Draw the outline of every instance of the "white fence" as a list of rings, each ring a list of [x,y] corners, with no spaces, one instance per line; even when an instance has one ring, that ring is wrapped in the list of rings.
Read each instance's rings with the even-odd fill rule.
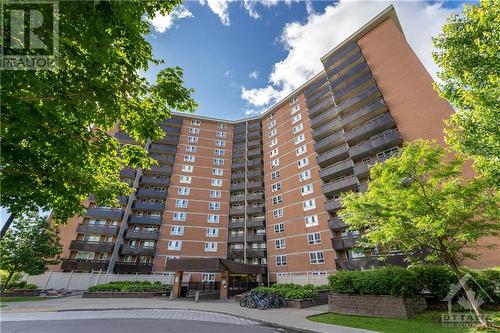
[[[289,273],[285,275],[277,275],[277,283],[293,283],[303,285],[309,284],[316,285],[324,285],[328,284],[328,274],[320,274],[320,275],[309,273],[305,273],[301,274],[297,273]]]
[[[152,282],[159,281],[165,284],[172,284],[174,275],[171,273],[136,274],[109,274],[100,272],[84,273],[45,272],[44,274],[35,276],[28,276],[26,280],[29,283],[35,284],[42,289],[61,289],[63,288],[71,290],[85,290],[89,287],[98,284],[102,284],[113,281],[148,281]]]

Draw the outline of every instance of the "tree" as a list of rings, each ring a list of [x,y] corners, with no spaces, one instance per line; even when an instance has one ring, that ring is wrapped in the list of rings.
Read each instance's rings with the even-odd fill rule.
[[[443,32],[433,40],[437,50],[433,55],[441,70],[438,74],[443,83],[435,85],[441,96],[449,101],[454,107],[456,111],[447,122],[447,142],[453,146],[456,150],[475,160],[476,169],[493,180],[497,187],[500,185],[500,32],[500,7],[497,0],[482,0],[479,4],[465,5],[461,16],[455,15],[451,16],[443,28]]]
[[[59,263],[58,256],[61,252],[61,248],[59,242],[56,231],[50,225],[47,218],[37,215],[33,212],[16,219],[12,227],[0,242],[0,269],[5,270],[8,274],[7,278],[2,282],[1,293],[8,286],[14,274],[22,272],[33,275],[41,274],[47,270],[47,265]]]
[[[151,45],[145,38],[150,31],[150,25],[146,20],[158,13],[167,14],[181,1],[157,1],[59,1],[59,37],[60,65],[54,70],[1,71],[1,133],[2,137],[0,162],[2,190],[0,199],[3,205],[16,215],[31,211],[52,210],[54,222],[62,222],[76,214],[84,214],[83,202],[91,192],[100,205],[118,206],[117,196],[130,194],[129,185],[120,181],[119,172],[125,166],[148,167],[154,162],[148,158],[142,145],[120,145],[116,139],[107,133],[117,125],[141,144],[149,138],[159,140],[165,135],[159,124],[171,115],[172,110],[191,112],[197,107],[191,96],[194,90],[183,87],[183,70],[178,67],[160,69],[155,84],[150,83],[139,73],[147,71],[150,65],[162,65],[163,62],[154,58]]]
[[[463,162],[460,158],[451,158],[449,152],[435,142],[417,141],[405,145],[399,156],[393,157],[382,163],[375,164],[370,170],[370,179],[367,193],[349,193],[342,198],[343,208],[339,213],[351,229],[366,229],[360,245],[368,247],[396,248],[415,261],[440,263],[450,268],[458,278],[474,310],[478,313],[478,307],[469,289],[464,281],[460,267],[464,258],[478,256],[470,251],[478,246],[478,240],[487,236],[498,236],[500,231],[500,213],[498,209],[498,193],[483,176],[465,180],[461,175]],[[416,253],[425,253],[425,256],[415,256]]]

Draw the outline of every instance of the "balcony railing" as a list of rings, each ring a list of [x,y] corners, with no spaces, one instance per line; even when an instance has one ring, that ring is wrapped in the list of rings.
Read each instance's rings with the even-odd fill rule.
[[[247,137],[248,140],[253,140],[261,138],[261,136],[262,136],[260,131],[251,131],[253,132],[248,132]]]
[[[332,96],[330,96],[319,103],[309,110],[309,114],[311,118],[314,117],[315,117],[321,113],[321,111],[328,109],[329,107],[333,105],[335,101],[334,100]]]
[[[171,117],[173,118],[168,118],[164,120],[163,120],[162,124],[166,125],[177,126],[182,126],[183,122],[183,118],[179,117]]]
[[[366,89],[362,92],[340,104],[336,108],[337,113],[346,113],[350,112],[350,111],[368,104],[375,99],[380,98],[381,94],[377,86],[373,85]]]
[[[259,140],[251,140],[253,141],[248,141],[247,147],[250,149],[251,148],[261,147],[262,145],[261,141]]]
[[[325,202],[325,209],[329,212],[335,212],[342,208],[342,205],[340,200],[329,200]]]
[[[330,91],[330,85],[326,84],[316,91],[315,91],[314,95],[310,96],[306,101],[308,108],[313,108],[317,103],[321,102],[323,98],[327,97],[327,95],[330,99],[332,95]]]
[[[358,258],[342,259],[335,259],[337,270],[367,270],[376,268],[384,266],[401,266],[405,267],[408,266],[408,262],[406,262],[403,254],[388,254],[390,255],[375,256],[371,256]]]
[[[353,66],[353,64],[356,64],[360,62],[364,62],[364,60],[360,51],[354,53],[350,55],[346,58],[342,59],[343,61],[330,69],[327,71],[327,75],[329,79],[329,80],[333,80],[343,75],[347,70]]]
[[[366,139],[372,136],[377,133],[388,129],[394,126],[395,123],[389,112],[382,115],[367,122],[363,125],[345,133],[345,140],[350,144],[352,144]]]
[[[251,214],[262,213],[264,212],[264,207],[262,206],[248,206],[246,210],[247,214]]]
[[[347,83],[345,87],[337,89],[333,92],[334,99],[338,101],[349,96],[366,87],[369,83],[374,84],[371,73],[366,73],[366,74],[359,76]]]
[[[72,240],[69,247],[70,250],[78,251],[99,252],[111,252],[114,246],[114,243],[110,242],[105,242],[77,240]]]
[[[311,118],[311,127],[314,129],[321,127],[335,119],[338,118],[338,113],[335,105],[332,105],[331,107],[319,114],[313,118]]]
[[[120,171],[120,176],[126,178],[134,178],[135,176],[136,171],[135,169],[127,168]]]
[[[249,219],[246,221],[246,225],[248,228],[253,227],[264,227],[265,225],[265,219]]]
[[[247,152],[247,156],[250,157],[257,157],[262,155],[262,151],[259,149],[252,149]]]
[[[236,184],[231,184],[230,189],[230,191],[240,191],[245,189],[245,183],[238,183]]]
[[[247,165],[247,167],[255,167],[262,166],[262,159],[258,158],[259,159],[254,159],[248,160]]]
[[[130,224],[145,225],[160,226],[162,222],[162,218],[159,216],[146,216],[132,215],[129,222]]]
[[[347,236],[349,237],[336,238],[332,238],[333,248],[336,250],[344,250],[353,248],[355,245],[356,239],[359,237],[354,237],[351,235]]]
[[[150,157],[158,161],[159,162],[166,164],[173,165],[175,160],[173,155],[166,155],[150,154]]]
[[[233,169],[231,170],[244,169],[245,167],[245,162],[243,161],[239,162],[233,162],[231,168]]]
[[[262,176],[262,169],[260,168],[256,169],[254,169],[250,171],[247,172],[247,177],[250,178],[254,177],[258,177]]]
[[[265,234],[259,234],[254,233],[250,234],[247,234],[246,241],[249,242],[262,242],[266,240]]]
[[[169,184],[169,178],[158,178],[147,176],[142,176],[140,182],[142,183],[140,184],[149,185],[153,185],[168,186]]]
[[[351,158],[356,159],[360,159],[364,157],[368,156],[381,151],[388,148],[396,146],[402,143],[403,139],[399,133],[396,129],[386,132],[365,142],[352,147],[351,147],[349,151]]]
[[[256,189],[263,188],[263,182],[259,181],[251,181],[253,182],[248,182],[247,185],[247,189]]]
[[[245,152],[244,150],[242,151],[233,151],[232,158],[233,160],[240,159],[244,159],[246,155],[245,156]]]
[[[230,208],[229,213],[229,215],[243,215],[245,212],[245,208],[243,207],[240,207],[236,208]]]
[[[61,269],[65,271],[104,271],[108,268],[109,261],[105,260],[96,260],[74,259],[62,259]]]
[[[357,75],[360,75],[364,73],[369,71],[368,65],[364,62],[361,62],[343,72],[339,77],[329,81],[330,82],[330,86],[335,87],[337,87],[343,84],[347,81],[350,80]]]
[[[244,228],[244,223],[243,221],[240,221],[236,222],[229,222],[228,227],[230,229],[239,229]]]
[[[86,214],[84,214],[88,217],[106,218],[116,220],[121,218],[123,212],[121,209],[102,207],[94,207],[92,208],[88,208]]]
[[[261,128],[261,127],[260,123],[251,123],[253,124],[248,124],[248,131],[256,130],[260,130]]]
[[[152,272],[153,263],[147,263],[125,262],[116,262],[114,268],[114,272],[117,273],[131,273],[148,274]]]
[[[161,141],[161,143],[171,145],[177,146],[177,145],[179,141],[179,136],[165,136]]]
[[[234,195],[230,197],[230,201],[231,203],[238,202],[243,202],[245,201],[245,197],[244,195],[240,195],[234,196]]]
[[[233,157],[234,155],[237,151],[244,151],[245,149],[245,144],[243,143],[237,143],[239,144],[234,144],[232,148],[233,148]]]
[[[152,247],[135,247],[127,245],[123,245],[120,250],[120,254],[124,255],[141,256],[154,256],[156,250]]]
[[[164,203],[156,203],[144,202],[136,201],[134,204],[134,209],[137,210],[152,211],[156,211],[163,212],[165,205]]]
[[[349,157],[349,150],[348,145],[344,144],[342,145],[333,149],[317,156],[317,163],[322,167],[324,167],[330,164],[340,161]]]
[[[76,229],[77,233],[86,234],[94,234],[113,235],[117,235],[119,230],[118,226],[105,225],[89,224],[79,224]]]
[[[327,68],[334,64],[336,62],[340,60],[352,51],[359,48],[356,42],[352,42],[352,43],[337,51],[331,55],[326,59],[323,62],[325,68]]]
[[[152,153],[167,154],[175,154],[176,152],[176,147],[174,146],[159,144],[151,144],[149,151]]]
[[[115,134],[115,138],[119,140],[120,142],[127,143],[135,143],[134,139],[127,134],[122,132],[118,132]]]
[[[337,132],[330,135],[316,142],[315,141],[314,147],[316,152],[318,153],[322,153],[332,149],[342,143],[345,143],[343,130],[338,130]]]
[[[266,256],[266,249],[247,249],[247,257],[252,258],[265,258]]]
[[[341,128],[340,119],[340,117],[337,117],[332,120],[326,124],[314,130],[313,131],[313,136],[315,140],[320,140],[325,137],[333,133]]]
[[[125,235],[125,238],[128,239],[150,240],[158,240],[159,236],[159,232],[157,231],[147,231],[141,230],[143,231],[137,231],[130,229],[128,229]]]
[[[369,176],[369,165],[364,163],[361,163],[354,166],[354,174],[359,178],[365,178]]]
[[[248,201],[259,201],[264,199],[264,194],[262,193],[257,193],[253,194],[247,194],[246,199]]]
[[[359,179],[355,176],[349,176],[344,179],[331,183],[323,185],[323,193],[326,195],[333,195],[342,192],[350,190],[354,190],[358,188],[359,184]]]
[[[170,166],[160,167],[162,166],[152,166],[150,170],[143,170],[144,174],[155,174],[166,175],[170,175],[172,172],[172,167]]]
[[[237,258],[243,258],[243,249],[229,249],[228,254],[228,258],[232,259]]]
[[[387,107],[385,103],[382,99],[379,99],[361,108],[357,111],[346,116],[341,119],[341,123],[343,127],[347,126],[354,127],[359,125],[365,122],[376,115],[387,111]]]
[[[228,239],[228,243],[240,243],[244,241],[244,235],[242,234],[238,235],[229,235]]]
[[[148,189],[140,188],[137,193],[137,197],[156,198],[161,198],[163,199],[167,197],[167,191],[164,191],[152,189]]]
[[[323,180],[327,181],[331,179],[337,178],[343,175],[347,174],[352,173],[354,165],[353,161],[350,159],[346,159],[348,160],[341,161],[320,170],[320,176]]]
[[[334,231],[338,231],[347,228],[347,226],[344,222],[340,217],[335,217],[328,220],[329,228]]]

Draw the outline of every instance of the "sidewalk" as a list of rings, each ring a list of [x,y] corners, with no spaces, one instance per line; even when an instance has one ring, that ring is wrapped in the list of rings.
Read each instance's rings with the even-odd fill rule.
[[[1,321],[15,320],[20,316],[27,318],[35,316],[40,312],[89,310],[114,310],[137,309],[148,309],[152,311],[160,309],[173,309],[196,310],[227,314],[260,322],[269,325],[309,332],[332,333],[365,333],[370,331],[339,326],[311,322],[306,317],[327,312],[327,305],[319,306],[306,309],[275,309],[263,310],[243,308],[233,301],[203,300],[196,304],[193,300],[178,300],[172,301],[160,298],[144,299],[103,299],[81,298],[79,295],[65,298],[33,302],[18,302],[6,303],[7,307],[1,308]]]

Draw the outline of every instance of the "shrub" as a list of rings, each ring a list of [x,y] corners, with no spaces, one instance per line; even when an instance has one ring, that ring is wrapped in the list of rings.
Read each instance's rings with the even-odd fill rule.
[[[154,283],[147,281],[115,281],[105,284],[101,284],[89,287],[86,291],[93,292],[165,292],[171,290],[171,285],[165,285],[158,281]]]
[[[275,284],[270,287],[260,287],[252,289],[260,293],[265,293],[278,295],[285,298],[292,299],[298,299],[315,298],[316,294],[315,286],[311,285],[307,285],[303,286],[296,284],[289,283],[287,284]]]

